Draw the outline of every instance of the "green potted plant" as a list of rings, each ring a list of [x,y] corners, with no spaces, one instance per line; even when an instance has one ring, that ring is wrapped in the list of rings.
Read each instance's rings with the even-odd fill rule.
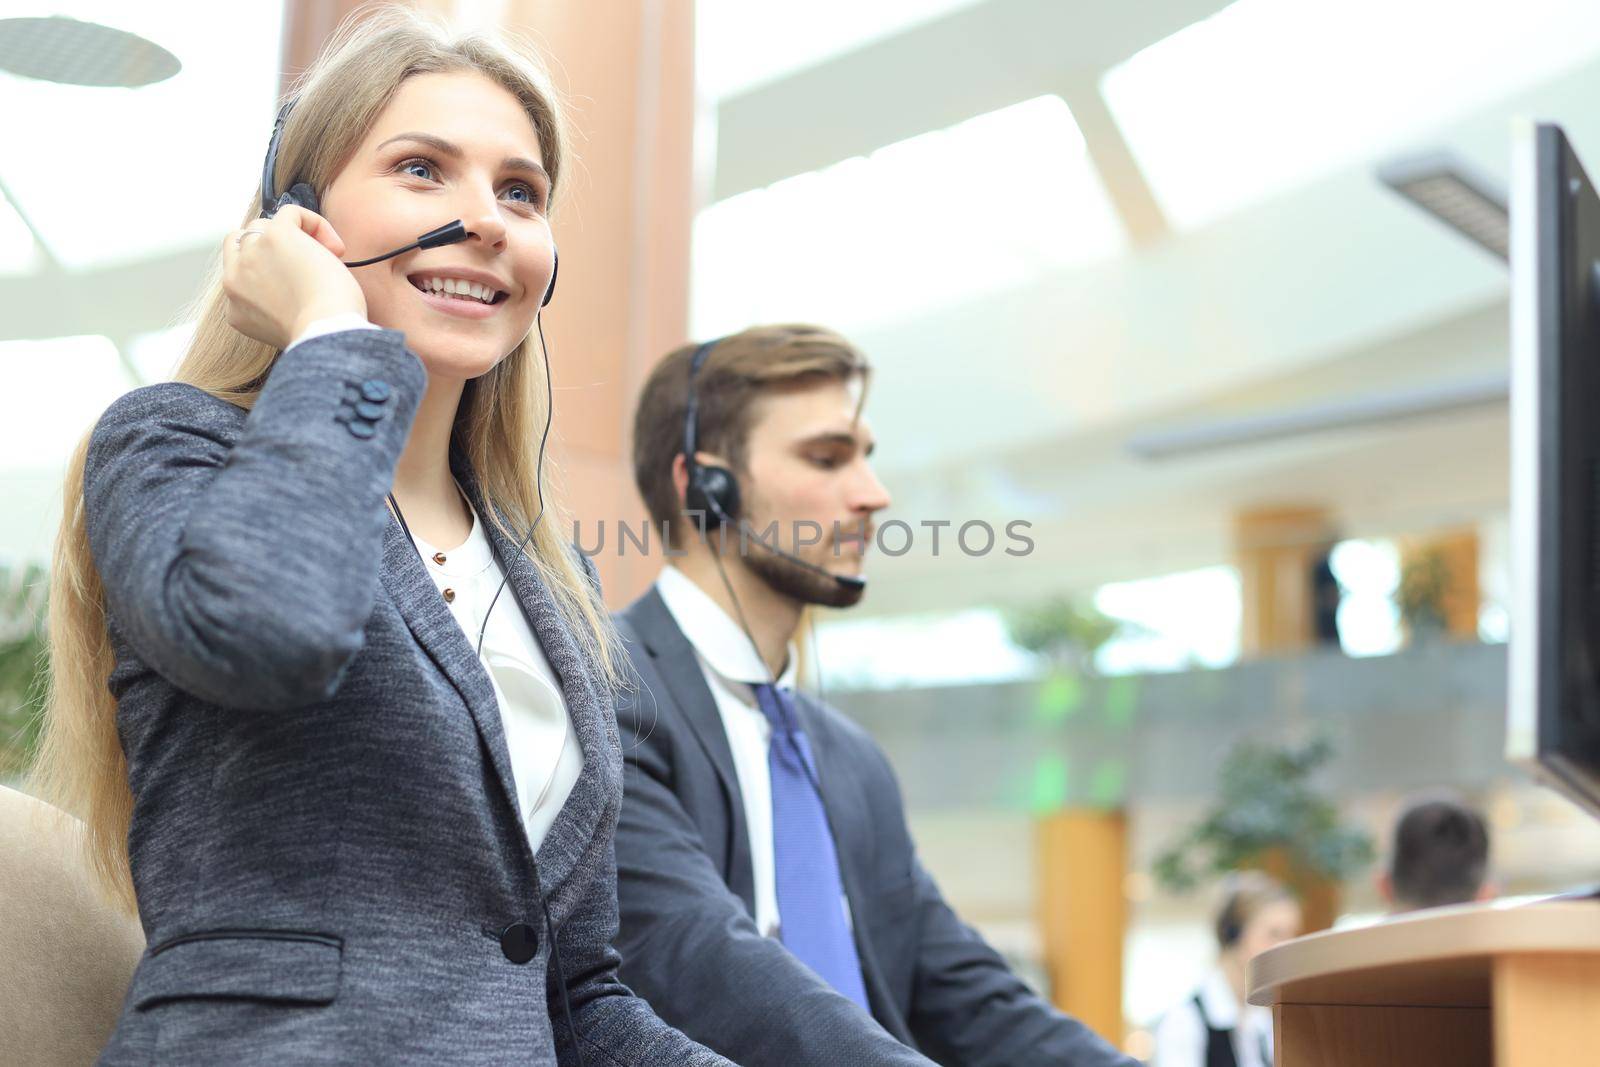
[[[1091,605],[1082,605],[1067,597],[1057,597],[1035,605],[1007,610],[1003,617],[1009,640],[1016,646],[1036,656],[1054,673],[1093,675],[1095,653],[1109,641],[1124,634],[1129,627],[1125,621],[1102,614]]]
[[[1436,549],[1428,548],[1420,551],[1404,563],[1394,596],[1404,626],[1414,640],[1425,641],[1437,638],[1447,630],[1445,607],[1450,585],[1450,571],[1444,555]]]
[[[38,711],[47,677],[47,648],[44,624],[48,579],[42,567],[30,565],[20,568],[0,566],[0,780],[19,778],[29,765],[37,741]]]
[[[1311,787],[1310,777],[1334,756],[1333,744],[1324,737],[1300,747],[1277,747],[1251,742],[1240,743],[1226,757],[1219,770],[1217,798],[1212,807],[1155,860],[1153,872],[1159,884],[1173,892],[1186,892],[1239,869],[1263,869],[1288,885],[1301,897],[1307,932],[1329,927],[1338,913],[1338,885],[1372,862],[1375,853],[1372,839],[1364,830],[1343,823],[1335,805]]]

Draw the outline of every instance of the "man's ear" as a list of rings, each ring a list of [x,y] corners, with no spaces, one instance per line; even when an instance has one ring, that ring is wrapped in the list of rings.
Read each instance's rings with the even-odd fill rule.
[[[674,489],[675,495],[681,510],[686,504],[686,497],[688,478],[686,458],[680,451],[675,455],[671,465],[670,474]]]
[[[1375,883],[1379,893],[1386,905],[1392,908],[1396,904],[1392,879],[1386,870],[1376,874]]]

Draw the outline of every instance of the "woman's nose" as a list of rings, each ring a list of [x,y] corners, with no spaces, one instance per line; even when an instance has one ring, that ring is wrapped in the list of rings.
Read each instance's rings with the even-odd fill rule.
[[[470,234],[491,248],[502,249],[506,238],[506,226],[498,202],[491,192],[486,195],[479,193],[466,198],[459,208],[464,225]]]

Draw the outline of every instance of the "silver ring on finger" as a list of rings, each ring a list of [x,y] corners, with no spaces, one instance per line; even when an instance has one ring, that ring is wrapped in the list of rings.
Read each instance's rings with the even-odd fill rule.
[[[251,235],[260,235],[261,231],[257,229],[247,228],[235,235],[235,242],[236,248],[241,247],[245,237]]]

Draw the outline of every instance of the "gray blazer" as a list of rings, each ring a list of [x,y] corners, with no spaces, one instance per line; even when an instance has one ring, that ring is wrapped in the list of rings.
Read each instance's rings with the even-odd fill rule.
[[[500,714],[485,670],[384,501],[427,378],[399,331],[335,332],[292,347],[279,358],[250,414],[184,383],[137,388],[111,405],[91,435],[83,490],[89,537],[104,589],[116,666],[109,680],[134,803],[128,850],[147,944],[102,1063],[325,1063],[576,1064],[537,897],[546,897],[587,1064],[726,1064],[665,1025],[617,980],[614,832],[621,796],[621,760],[610,700],[533,567],[491,523],[485,531],[511,578],[501,604],[520,605],[562,684],[585,769],[535,858],[518,812]],[[451,466],[480,514],[489,514],[476,479],[458,451]]]
[[[617,837],[623,979],[683,1032],[749,1067],[927,1067],[928,1058],[953,1067],[1131,1067],[1135,1062],[1034,994],[987,944],[953,912],[915,853],[893,769],[870,735],[837,711],[800,693],[796,708],[811,744],[837,850],[871,1011],[870,1016],[755,927],[752,861],[738,778],[720,715],[691,645],[654,589],[617,617],[641,685],[618,711],[625,756],[625,797]]]

